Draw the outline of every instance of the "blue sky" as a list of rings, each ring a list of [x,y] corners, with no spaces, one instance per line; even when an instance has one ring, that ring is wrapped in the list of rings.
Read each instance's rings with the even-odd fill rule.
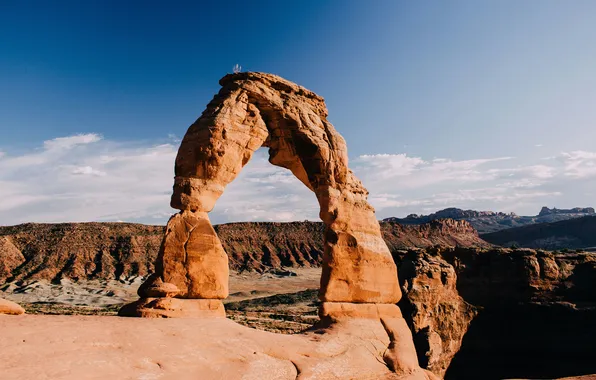
[[[128,220],[162,224],[173,211],[168,207],[174,155],[181,137],[219,88],[217,81],[237,63],[245,70],[273,72],[317,92],[326,99],[332,123],[347,140],[352,166],[371,192],[370,199],[380,218],[430,212],[448,206],[536,214],[542,205],[562,207],[593,206],[596,175],[596,30],[594,1],[366,1],[228,1],[224,2],[148,1],[7,1],[0,2],[0,225],[34,221]],[[212,221],[318,219],[315,199],[286,173],[265,163],[266,152],[260,152],[223,196],[212,214]]]

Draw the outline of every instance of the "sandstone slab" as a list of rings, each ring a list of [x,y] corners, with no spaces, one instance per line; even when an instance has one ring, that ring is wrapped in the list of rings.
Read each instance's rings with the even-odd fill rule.
[[[26,312],[25,311],[21,306],[14,302],[4,299],[0,298],[0,314],[17,315],[23,314]]]
[[[167,298],[142,298],[134,303],[128,304],[121,308],[119,312],[119,316],[130,317],[157,318],[225,318],[225,309],[221,300],[213,299],[189,299]]]
[[[383,355],[391,341],[383,325],[377,320],[361,319],[347,321],[301,335],[279,335],[251,329],[222,318],[188,319],[140,319],[109,317],[46,316],[27,315],[19,318],[0,318],[0,372],[3,380],[48,378],[55,379],[242,379],[269,380],[384,379],[419,380],[433,379],[421,369],[408,374],[398,375],[392,372],[383,361]]]
[[[319,312],[319,316],[321,320],[335,322],[345,319],[358,318],[373,319],[380,320],[383,318],[401,318],[402,316],[401,312],[398,306],[394,304],[378,304],[370,303],[366,304],[331,302],[323,302],[320,307]]]
[[[403,255],[396,255],[396,259],[399,263],[399,274],[402,284],[404,297],[399,304],[410,326],[413,336],[421,367],[425,368],[442,378],[445,374],[451,362],[461,347],[463,339],[473,318],[477,315],[477,309],[463,300],[457,290],[457,276],[453,267],[443,259],[423,251],[416,251],[412,250]]]

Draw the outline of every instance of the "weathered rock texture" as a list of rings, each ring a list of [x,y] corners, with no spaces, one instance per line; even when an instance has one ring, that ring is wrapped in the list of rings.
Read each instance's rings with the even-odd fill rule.
[[[388,247],[382,238],[379,224],[367,199],[368,192],[348,167],[347,147],[343,139],[326,119],[327,110],[322,98],[303,88],[276,76],[258,73],[243,73],[225,76],[220,82],[222,89],[184,136],[176,158],[174,188],[170,206],[182,211],[169,220],[155,267],[155,272],[139,290],[140,300],[121,309],[120,315],[148,317],[206,316],[205,312],[217,312],[218,308],[205,307],[205,302],[226,298],[228,294],[228,260],[222,245],[207,216],[228,184],[234,180],[256,149],[262,146],[269,147],[269,161],[273,164],[288,169],[316,195],[320,206],[320,216],[325,225],[321,286],[319,297],[322,302],[320,328],[326,333],[357,319],[383,328],[388,341],[382,359],[393,372],[405,378],[428,379],[434,377],[420,368],[411,334],[396,303],[401,297],[396,267]],[[296,365],[296,376],[307,377],[309,372],[316,378],[323,374]]]
[[[0,298],[0,314],[18,315],[26,313],[25,312],[25,310],[19,305],[11,301]]]
[[[348,167],[348,157],[345,141],[327,120],[327,110],[323,99],[308,90],[274,75],[259,73],[243,73],[225,76],[220,82],[222,88],[196,122],[191,125],[183,139],[176,158],[175,177],[171,206],[182,211],[170,219],[158,258],[154,275],[139,291],[140,297],[150,297],[144,290],[153,288],[152,281],[158,281],[175,286],[178,290],[177,298],[221,299],[227,297],[227,259],[221,243],[207,216],[228,184],[233,181],[258,147],[269,147],[269,160],[272,164],[289,169],[299,180],[315,193],[320,206],[320,216],[325,225],[320,298],[325,302],[395,304],[401,297],[395,265],[388,248],[382,238],[379,224],[375,217],[374,210],[367,201],[368,192]]]
[[[443,377],[453,358],[460,348],[462,340],[472,320],[477,314],[477,309],[463,300],[456,289],[457,281],[457,276],[453,267],[440,257],[428,253],[424,251],[412,251],[396,252],[394,256],[399,269],[399,276],[402,287],[403,297],[399,304],[412,331],[420,365],[437,375]]]
[[[45,280],[57,282],[62,279],[79,280],[95,280],[129,278],[135,276],[146,276],[154,271],[154,265],[166,227],[124,223],[92,223],[36,224],[32,223],[0,228],[0,284],[5,282]],[[287,267],[319,267],[322,263],[325,226],[322,222],[295,222],[283,223],[261,222],[247,222],[216,225],[215,230],[229,259],[229,268],[233,270],[266,272]],[[490,245],[479,238],[475,230],[465,221],[441,220],[426,224],[405,226],[391,222],[381,222],[381,233],[391,252],[414,247],[420,248],[438,245],[469,247],[489,247]]]
[[[461,349],[455,356],[445,375],[446,379],[550,378],[596,373],[596,344],[596,326],[594,322],[596,313],[596,253],[556,253],[526,249],[476,249],[456,248],[438,249],[434,248],[395,255],[404,288],[404,298],[400,303],[406,319],[412,327],[421,365],[436,372],[436,367],[429,366],[434,356],[444,362],[450,358],[444,344],[451,342],[455,347],[461,343]],[[461,342],[462,322],[454,322],[453,318],[467,320],[470,315],[454,295],[449,301],[447,286],[441,287],[436,279],[440,271],[442,280],[449,284],[452,274],[450,267],[454,268],[457,279],[457,291],[465,301],[479,308],[477,317],[473,319],[465,336]],[[417,333],[426,322],[441,338],[443,352],[437,356],[427,347],[439,347],[439,340],[429,335]],[[444,305],[433,309],[438,297]],[[417,272],[413,277],[407,273]]]
[[[79,223],[39,224],[29,223],[16,226],[0,227],[0,283],[7,281],[44,280],[58,281],[63,278],[75,280],[94,279],[117,279],[131,276],[146,275],[154,270],[154,263],[164,231],[164,226],[150,226],[127,223]]]
[[[111,317],[47,316],[26,315],[18,318],[0,318],[0,372],[2,380],[39,379],[142,379],[184,380],[189,379],[302,380],[381,380],[437,380],[432,374],[417,367],[415,355],[409,358],[409,368],[400,364],[391,370],[383,360],[395,359],[408,350],[400,349],[412,342],[400,340],[405,335],[397,333],[404,327],[369,319],[352,319],[339,322],[328,328],[297,335],[274,334],[241,326],[225,318],[183,319],[156,320],[152,319],[132,319]],[[395,333],[399,339],[391,339]]]

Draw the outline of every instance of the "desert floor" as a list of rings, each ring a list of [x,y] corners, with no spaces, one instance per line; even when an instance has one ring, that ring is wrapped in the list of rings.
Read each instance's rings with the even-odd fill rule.
[[[317,321],[317,291],[321,272],[320,268],[294,268],[290,271],[282,271],[261,274],[253,272],[230,272],[230,295],[225,301],[228,318],[247,326],[263,330],[284,333],[296,333],[304,330]],[[32,281],[24,283],[6,283],[0,289],[0,297],[19,303],[26,309],[28,314],[65,315],[115,315],[122,305],[137,299],[136,292],[143,280],[139,277],[117,280],[106,280],[72,281],[63,279],[58,284],[47,281]]]

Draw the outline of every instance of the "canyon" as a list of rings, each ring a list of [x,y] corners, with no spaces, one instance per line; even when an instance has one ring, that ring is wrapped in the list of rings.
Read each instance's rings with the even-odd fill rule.
[[[596,355],[592,343],[596,337],[592,321],[596,316],[596,299],[593,290],[596,286],[596,254],[589,252],[558,252],[494,247],[482,240],[466,221],[436,221],[422,226],[402,226],[396,223],[381,222],[381,230],[397,266],[403,297],[399,305],[412,332],[420,366],[448,379],[483,379],[558,377],[596,373],[591,356]],[[278,332],[295,333],[306,329],[316,321],[317,298],[322,250],[321,233],[323,224],[314,222],[287,223],[237,223],[215,226],[231,261],[230,299],[225,302],[228,317],[252,327]],[[31,224],[2,228],[2,263],[13,270],[2,275],[6,282],[0,297],[18,297],[19,293],[11,293],[11,285],[54,281],[59,290],[96,280],[110,280],[122,286],[131,278],[135,281],[123,300],[113,297],[116,306],[133,299],[140,282],[152,269],[152,261],[157,254],[163,227],[115,223],[52,224]],[[106,251],[106,258],[95,261],[96,253]]]

